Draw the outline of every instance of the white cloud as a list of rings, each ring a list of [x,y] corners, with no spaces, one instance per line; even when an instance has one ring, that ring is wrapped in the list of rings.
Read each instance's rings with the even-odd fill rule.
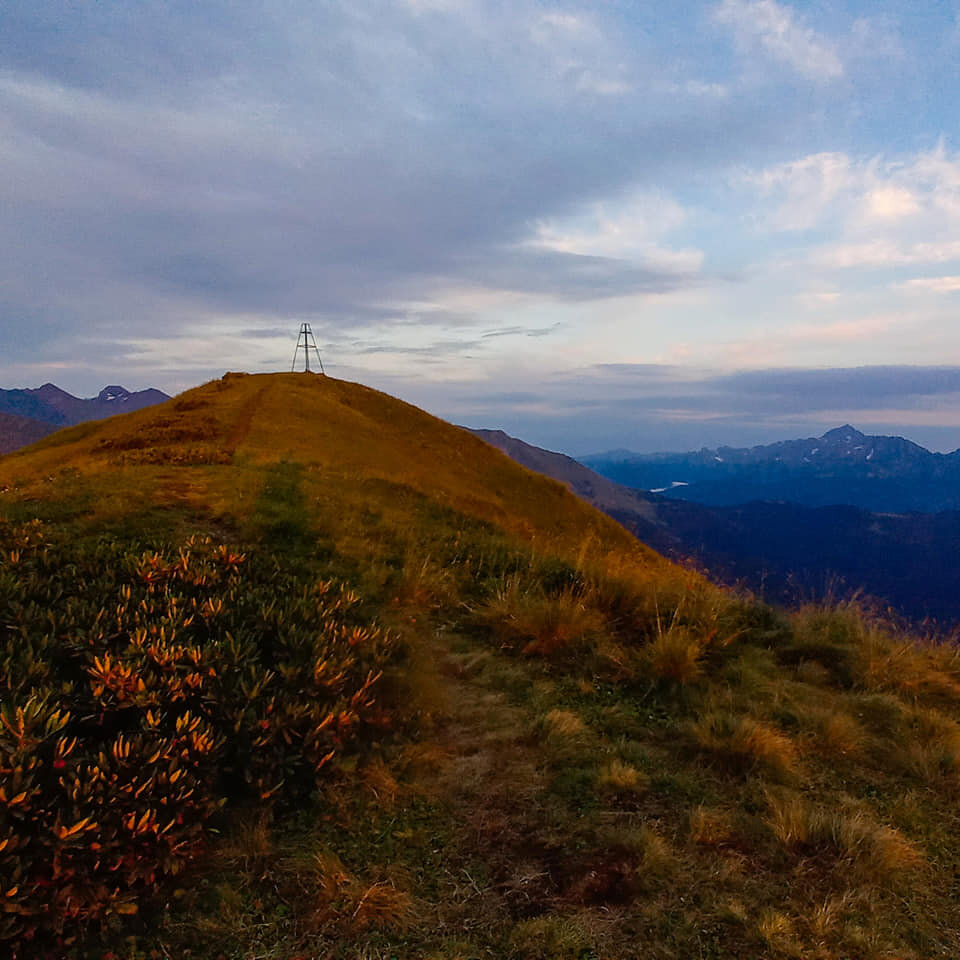
[[[612,36],[597,22],[586,14],[576,14],[554,10],[548,10],[532,17],[528,29],[528,37],[536,50],[536,54],[561,83],[579,92],[606,96],[618,96],[628,93],[631,89],[624,60]]]
[[[960,260],[960,240],[937,243],[930,242],[900,245],[893,241],[877,241],[861,243],[828,245],[813,255],[814,262],[824,266],[839,268],[870,267],[889,267],[928,263],[946,263]]]
[[[898,315],[869,316],[820,324],[797,324],[785,330],[783,335],[784,339],[792,341],[802,341],[808,343],[831,344],[862,341],[866,338],[882,334],[903,324],[904,318]]]
[[[680,273],[696,273],[702,266],[703,252],[697,249],[664,246],[661,238],[684,225],[688,212],[672,199],[660,193],[639,192],[621,200],[594,203],[573,217],[537,222],[530,244],[538,248],[564,253],[632,261],[661,270]]]
[[[761,229],[777,231],[831,230],[833,237],[810,253],[808,261],[831,268],[890,267],[928,263],[950,263],[960,258],[960,153],[950,153],[942,142],[931,150],[893,159],[882,157],[854,158],[842,153],[818,153],[740,176],[740,181],[754,188],[761,202],[752,217]]]
[[[717,22],[732,27],[739,46],[747,52],[760,49],[771,59],[786,65],[796,72],[816,81],[829,81],[843,76],[844,68],[834,44],[800,22],[791,7],[777,3],[773,0],[724,0],[713,13]]]
[[[865,199],[868,215],[881,220],[896,220],[919,212],[920,205],[915,195],[909,190],[903,187],[888,183],[866,193]]]
[[[915,278],[908,281],[906,286],[910,288],[917,288],[936,293],[947,293],[960,292],[960,276],[956,276],[926,277]]]
[[[793,231],[808,230],[817,225],[825,213],[833,209],[837,198],[851,184],[851,160],[843,153],[823,152],[746,175],[746,181],[756,186],[762,195],[774,199],[775,207],[764,215],[764,226],[777,230]]]

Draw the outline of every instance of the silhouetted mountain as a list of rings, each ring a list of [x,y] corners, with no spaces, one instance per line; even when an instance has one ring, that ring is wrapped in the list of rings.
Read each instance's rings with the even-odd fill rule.
[[[533,447],[498,431],[472,431],[524,465],[568,484],[574,492],[607,513],[649,545],[675,559],[688,559],[705,568],[716,580],[742,583],[771,601],[792,603],[861,591],[893,607],[904,616],[917,621],[932,618],[946,624],[960,620],[960,565],[951,562],[960,539],[960,512],[880,514],[847,505],[811,508],[793,503],[761,501],[731,506],[709,506],[619,486],[570,458]]]
[[[101,419],[122,412],[128,412],[166,401],[170,397],[161,391],[154,389],[131,392],[120,386],[107,386],[94,398],[77,398],[51,383],[46,383],[38,389],[24,389],[0,390],[0,412],[30,419],[58,427],[67,426],[86,421]]]
[[[630,454],[621,450],[583,458],[583,462],[605,476],[624,485],[710,505],[733,505],[758,500],[788,501],[808,506],[853,505],[876,512],[937,511],[960,509],[960,450],[947,454],[933,453],[905,438],[867,435],[848,425],[827,431],[819,438],[800,439],[750,448],[723,447],[684,453]]]

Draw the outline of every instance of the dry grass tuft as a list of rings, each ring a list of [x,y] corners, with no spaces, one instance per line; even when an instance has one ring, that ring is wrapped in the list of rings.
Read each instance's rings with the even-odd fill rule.
[[[919,867],[924,861],[917,847],[895,829],[879,823],[866,811],[854,808],[826,809],[812,805],[797,793],[787,791],[768,795],[769,813],[767,822],[773,833],[784,846],[797,852],[830,852],[853,863],[859,870],[861,880],[868,883],[889,883]]]
[[[803,947],[796,935],[793,920],[785,913],[772,909],[768,909],[763,912],[757,925],[757,929],[760,936],[768,945],[772,949],[783,955],[794,957],[799,957],[803,955]]]
[[[960,771],[960,724],[936,710],[916,707],[910,714],[909,740],[901,746],[904,765],[908,772],[927,783],[934,784],[947,780],[955,780]]]
[[[848,891],[841,895],[828,897],[810,911],[806,919],[807,926],[814,937],[821,942],[832,938],[842,926],[844,916],[850,909],[852,899]]]
[[[387,764],[378,758],[367,764],[360,770],[359,779],[381,806],[388,808],[395,805],[400,790],[398,782]]]
[[[702,672],[701,659],[706,645],[705,641],[694,635],[688,628],[672,625],[668,630],[660,632],[656,637],[644,650],[642,660],[648,672],[658,679],[680,684],[690,683],[699,678]]]
[[[217,858],[248,881],[258,880],[268,874],[276,854],[271,828],[265,817],[252,817],[238,821],[229,832],[224,841],[217,849]]]
[[[793,778],[798,773],[798,752],[795,743],[787,736],[769,724],[746,717],[737,717],[725,712],[714,712],[700,719],[693,727],[694,737],[701,749],[705,750],[726,761],[742,772],[762,771],[766,775],[782,780]]]
[[[818,715],[815,722],[817,747],[825,753],[838,756],[849,756],[861,751],[864,740],[864,732],[859,722],[848,713],[838,710],[824,712]]]
[[[883,879],[892,879],[906,873],[912,873],[923,865],[924,859],[917,847],[894,828],[883,826],[872,834],[868,855],[865,865],[868,875],[876,875]]]
[[[315,855],[315,865],[317,873],[318,899],[311,925],[317,929],[358,931],[372,928],[402,932],[410,928],[415,922],[414,902],[409,893],[398,888],[392,880],[382,878],[369,883],[351,874],[337,855],[325,849]]]
[[[459,599],[458,589],[454,573],[448,568],[429,557],[422,556],[415,547],[409,547],[405,556],[401,580],[394,588],[394,604],[401,607],[406,611],[434,611],[446,604],[456,603]]]
[[[734,840],[734,831],[728,814],[722,811],[705,807],[701,805],[693,809],[690,815],[688,836],[691,843],[701,846],[717,848],[729,845]]]
[[[357,898],[349,917],[350,925],[355,929],[370,929],[401,931],[409,929],[414,920],[414,911],[412,899],[408,892],[397,889],[391,881],[378,881],[363,889]]]
[[[668,841],[652,827],[645,824],[637,833],[637,850],[640,856],[639,864],[637,870],[642,877],[652,881],[661,880],[671,875],[677,870],[679,862],[676,854]]]
[[[502,647],[521,650],[526,655],[550,656],[569,649],[589,647],[593,639],[604,632],[606,625],[605,619],[581,592],[572,588],[567,588],[556,594],[548,594],[537,588],[522,588],[518,577],[510,577],[498,588],[493,597],[477,610],[478,618],[492,628]]]
[[[550,735],[561,737],[575,737],[585,732],[585,725],[577,714],[561,709],[553,709],[545,717]]]
[[[807,844],[810,840],[812,830],[811,825],[812,810],[806,800],[797,793],[786,792],[768,796],[769,808],[769,816],[767,822],[776,838],[786,847],[793,849]]]
[[[649,781],[646,775],[632,766],[618,759],[614,759],[602,767],[597,776],[597,787],[602,790],[621,793],[641,793],[647,789]]]

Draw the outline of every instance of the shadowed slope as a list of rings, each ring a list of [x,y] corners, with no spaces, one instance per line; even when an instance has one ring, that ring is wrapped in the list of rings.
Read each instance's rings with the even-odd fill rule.
[[[56,430],[55,426],[28,417],[0,412],[0,455],[23,447],[48,435]]]

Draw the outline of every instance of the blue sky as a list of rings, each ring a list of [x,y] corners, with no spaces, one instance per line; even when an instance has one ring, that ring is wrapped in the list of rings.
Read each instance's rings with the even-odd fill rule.
[[[552,2],[477,0],[150,2],[7,2],[0,17],[0,386],[30,386],[49,380],[86,395],[110,381],[180,390],[231,369],[284,370],[301,320],[312,322],[330,374],[378,386],[457,422],[506,429],[528,440],[576,454],[619,446],[642,450],[756,442],[817,433],[848,420],[866,431],[901,433],[940,450],[960,447],[960,130],[960,4],[947,2]]]

